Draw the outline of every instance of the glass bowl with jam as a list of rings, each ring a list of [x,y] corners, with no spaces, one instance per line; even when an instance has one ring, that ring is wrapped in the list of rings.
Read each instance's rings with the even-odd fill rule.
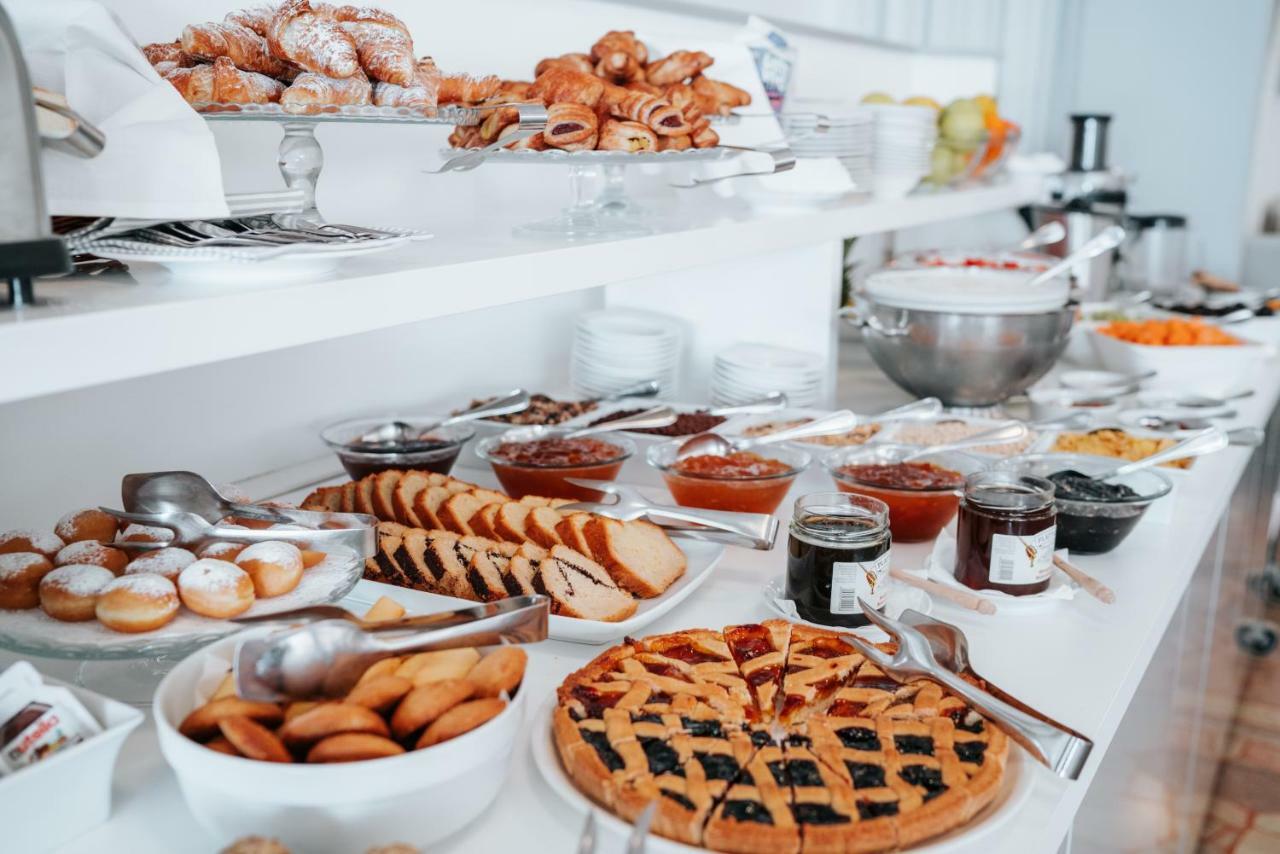
[[[1114,469],[1121,462],[1113,458],[1080,454],[1047,453],[1017,457],[998,462],[996,468],[1042,477],[1054,484],[1054,499],[1057,510],[1056,548],[1068,548],[1075,555],[1103,554],[1114,550],[1128,537],[1151,504],[1171,491],[1173,482],[1164,474],[1151,468],[1102,482],[1090,477]]]
[[[490,464],[498,480],[509,495],[517,499],[526,495],[593,501],[600,497],[597,491],[570,483],[571,478],[610,481],[616,479],[625,461],[635,453],[636,447],[633,441],[611,432],[607,438],[589,437],[568,438],[564,429],[538,426],[517,428],[482,440],[476,445],[476,455]]]
[[[811,463],[811,456],[802,450],[778,445],[767,446],[758,453],[751,451],[738,451],[725,455],[701,455],[677,459],[679,449],[685,440],[679,439],[650,447],[646,454],[648,463],[659,471],[676,503],[683,506],[740,512],[772,514],[785,498],[795,479]]]
[[[355,480],[387,470],[416,470],[449,474],[463,447],[475,434],[474,427],[464,423],[431,427],[443,420],[444,416],[388,416],[379,418],[352,419],[331,425],[320,432],[321,439],[334,450],[348,474]],[[410,426],[398,439],[380,441],[376,438],[379,430],[397,422]],[[423,425],[421,430],[415,429],[415,425]]]
[[[889,506],[889,524],[895,542],[903,543],[927,542],[933,540],[956,514],[965,476],[982,468],[983,464],[975,458],[956,452],[929,453],[910,460],[905,459],[921,450],[916,446],[884,443],[837,451],[825,457],[822,463],[841,491],[873,497]]]

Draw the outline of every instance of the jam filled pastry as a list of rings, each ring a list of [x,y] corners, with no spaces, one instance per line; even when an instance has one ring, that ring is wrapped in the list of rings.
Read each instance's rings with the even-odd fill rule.
[[[669,136],[688,135],[690,128],[680,111],[666,101],[643,92],[635,91],[616,86],[607,86],[601,100],[615,118],[638,122],[652,128],[658,135]]]
[[[372,100],[372,86],[363,72],[344,78],[333,78],[305,71],[281,94],[280,101],[285,112],[301,114],[318,112],[326,106],[353,104],[370,104]]]
[[[237,24],[222,24],[211,22],[184,27],[180,40],[181,50],[195,59],[212,62],[220,57],[226,57],[239,69],[274,76],[283,76],[288,72],[287,65],[271,53],[266,40],[251,30]]]
[[[343,29],[354,41],[360,63],[368,76],[376,80],[407,87],[414,85],[416,72],[412,40],[406,27],[398,18],[383,10],[366,7],[342,6],[335,10],[334,17]]]
[[[272,54],[292,62],[307,71],[330,78],[348,78],[362,71],[354,39],[332,18],[331,7],[324,6],[318,10],[313,8],[308,0],[286,0],[276,12],[268,28],[267,38]]]
[[[682,82],[696,76],[714,63],[714,59],[707,53],[700,51],[677,50],[665,57],[648,64],[645,70],[648,82],[661,86]]]
[[[442,76],[439,83],[438,102],[441,106],[450,104],[469,105],[476,105],[491,97],[501,85],[501,79],[494,75],[477,78],[467,74],[450,74]]]
[[[522,150],[543,151],[548,147],[542,133],[540,132],[517,140],[505,147],[511,150]],[[505,127],[499,132],[498,139],[502,139],[513,135],[519,132],[519,124],[512,124]]]
[[[529,95],[550,105],[561,104],[576,104],[593,107],[599,102],[605,89],[605,82],[592,74],[580,72],[563,65],[557,65],[548,69],[536,78],[529,91]]]
[[[559,103],[548,107],[547,127],[543,132],[544,141],[550,146],[567,151],[592,150],[596,147],[598,129],[597,119],[593,110],[585,106],[569,103]]]

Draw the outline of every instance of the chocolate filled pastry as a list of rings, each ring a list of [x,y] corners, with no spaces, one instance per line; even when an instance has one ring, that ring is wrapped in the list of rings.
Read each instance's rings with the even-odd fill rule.
[[[665,57],[650,63],[646,66],[646,79],[653,84],[663,86],[681,82],[694,77],[713,64],[715,60],[708,54],[701,51],[677,50]]]
[[[651,129],[640,123],[610,119],[603,124],[599,130],[598,149],[636,152],[657,150],[658,137]]]
[[[557,57],[549,57],[540,61],[535,68],[535,77],[540,76],[551,67],[558,65],[562,65],[583,73],[590,74],[594,73],[594,62],[590,55],[581,53],[567,53]]]
[[[564,150],[573,151],[594,149],[597,139],[598,126],[595,112],[591,108],[579,104],[557,103],[549,106],[547,125],[542,135],[547,145]]]
[[[536,78],[529,90],[530,97],[537,98],[548,105],[563,104],[577,104],[593,108],[600,99],[606,88],[605,82],[592,74],[578,71],[564,65],[557,65],[548,69]]]

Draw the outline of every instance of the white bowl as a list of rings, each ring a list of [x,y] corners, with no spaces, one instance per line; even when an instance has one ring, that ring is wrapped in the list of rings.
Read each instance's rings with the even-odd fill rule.
[[[1154,370],[1163,381],[1173,380],[1181,385],[1220,381],[1225,377],[1242,379],[1251,375],[1251,371],[1276,354],[1273,347],[1244,339],[1240,345],[1186,346],[1167,346],[1134,344],[1114,338],[1092,328],[1087,334],[1096,357],[1104,369],[1129,374],[1138,374]]]
[[[1032,418],[1037,421],[1044,421],[1079,412],[1084,412],[1099,418],[1115,416],[1121,409],[1122,403],[1118,396],[1099,391],[1064,389],[1032,389],[1027,392],[1030,404]],[[1098,401],[1091,405],[1080,405],[1080,401]]]
[[[1059,383],[1064,388],[1110,394],[1127,394],[1136,391],[1141,384],[1150,378],[1137,379],[1137,375],[1100,370],[1075,369],[1063,371],[1059,376]]]
[[[395,757],[327,765],[275,764],[219,754],[180,734],[176,726],[217,684],[210,676],[230,666],[237,641],[271,630],[261,629],[224,639],[184,659],[159,684],[153,705],[161,751],[176,776],[188,808],[199,823],[222,844],[247,835],[275,836],[294,851],[362,851],[372,846],[402,842],[424,848],[453,833],[480,815],[493,801],[504,782],[523,717],[525,691],[519,691],[504,711],[482,727],[439,745]]]

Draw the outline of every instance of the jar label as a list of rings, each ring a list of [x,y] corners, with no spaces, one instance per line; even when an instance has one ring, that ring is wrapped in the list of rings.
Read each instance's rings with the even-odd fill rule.
[[[836,562],[832,564],[832,579],[829,611],[834,614],[851,614],[862,613],[857,600],[861,598],[878,610],[883,609],[887,599],[888,585],[887,579],[890,563],[891,550],[887,550],[871,562]]]
[[[992,535],[991,556],[989,568],[989,580],[994,583],[1014,585],[1035,584],[1048,578],[1052,570],[1052,560],[1057,526],[1051,526],[1034,534],[1023,536],[996,534]]]

